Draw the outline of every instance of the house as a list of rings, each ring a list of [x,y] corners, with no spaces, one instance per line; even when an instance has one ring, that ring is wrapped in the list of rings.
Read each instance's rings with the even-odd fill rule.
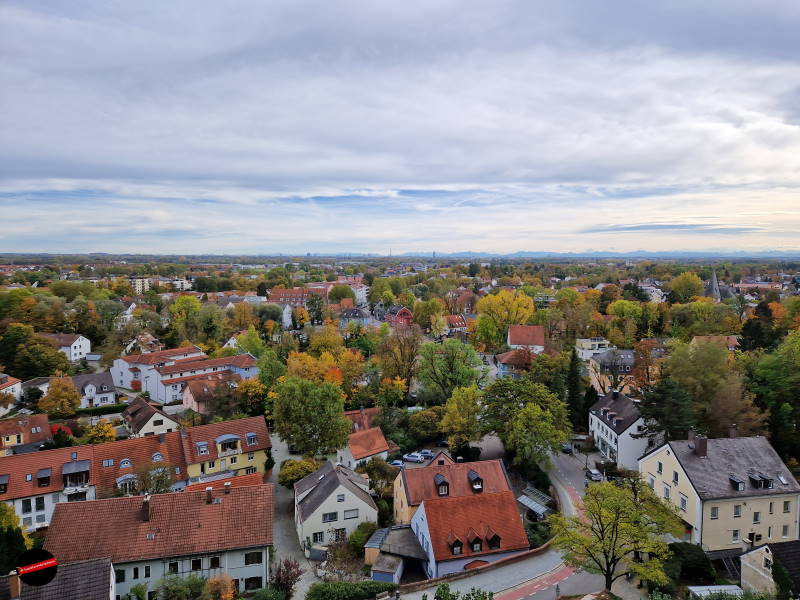
[[[466,317],[460,313],[455,315],[446,315],[447,331],[445,332],[449,335],[460,333],[466,334],[468,327]]]
[[[630,376],[636,363],[634,350],[612,348],[602,353],[594,355],[589,360],[589,369],[593,384],[602,391],[615,386],[622,390],[626,381]]]
[[[37,335],[53,340],[58,346],[60,351],[65,354],[70,362],[76,362],[85,358],[91,351],[91,341],[79,334],[59,333],[40,333]]]
[[[81,600],[113,600],[117,599],[113,566],[108,557],[69,563],[59,563],[55,576],[46,586],[32,586],[22,582],[16,573],[0,578],[0,600],[55,600],[77,598]]]
[[[618,391],[614,390],[600,398],[589,410],[589,434],[595,445],[603,456],[625,469],[638,470],[638,459],[655,443],[648,437],[637,437],[645,428],[645,422],[639,412],[639,402]]]
[[[135,354],[144,354],[162,351],[164,345],[157,340],[152,334],[145,332],[138,335],[126,344],[122,354],[124,355]]]
[[[351,322],[365,327],[370,324],[371,318],[369,314],[365,309],[359,308],[349,308],[342,311],[340,315],[340,328],[346,328]]]
[[[57,506],[47,534],[44,546],[60,563],[107,557],[113,562],[117,598],[125,597],[136,584],[145,584],[152,593],[159,580],[168,575],[182,577],[196,575],[207,578],[225,574],[234,579],[240,592],[263,588],[269,580],[269,568],[273,535],[273,484],[265,484],[217,491],[212,490],[114,498],[76,503],[62,503]],[[81,524],[77,544],[75,523]]]
[[[666,301],[666,295],[662,289],[654,285],[640,284],[639,287],[644,293],[648,295],[650,302],[657,303],[662,303]]]
[[[289,305],[291,308],[306,307],[308,300],[312,294],[322,295],[323,299],[327,297],[327,289],[323,288],[293,288],[291,289],[272,289],[269,293],[269,302],[284,305]]]
[[[248,353],[232,356],[210,359],[206,358],[157,367],[147,381],[144,387],[150,391],[151,398],[161,403],[167,403],[182,400],[184,387],[197,375],[212,374],[227,370],[233,375],[237,375],[242,379],[256,378],[259,370],[254,356]]]
[[[142,277],[129,277],[128,282],[132,290],[135,295],[141,295],[150,290],[150,279]]]
[[[182,401],[184,407],[200,414],[209,414],[208,402],[213,398],[216,393],[223,391],[224,387],[235,388],[242,379],[240,375],[229,370],[224,370],[214,373],[197,375],[184,378],[183,384]]]
[[[800,540],[769,543],[757,547],[741,555],[740,560],[741,586],[744,590],[759,594],[764,594],[769,597],[776,597],[778,590],[773,575],[773,566],[777,564],[784,568],[795,589],[800,589]]]
[[[124,409],[121,415],[126,428],[130,433],[132,437],[137,437],[154,435],[176,431],[180,428],[180,424],[172,417],[168,415],[139,395]]]
[[[265,475],[261,473],[252,473],[248,474],[234,475],[226,478],[218,479],[201,480],[196,483],[190,484],[183,489],[186,491],[203,491],[209,487],[215,490],[219,489],[224,490],[227,486],[237,487],[255,485],[259,485],[264,483]]]
[[[445,452],[439,452],[427,466],[413,469],[402,469],[394,481],[394,524],[410,524],[415,513],[424,500],[438,498],[443,496],[454,497],[465,496],[470,498],[474,496],[475,482],[479,480],[482,490],[491,493],[508,491],[512,489],[504,464],[501,460],[491,460],[475,462],[457,463]]]
[[[490,492],[474,487],[471,495],[450,497],[446,494],[436,498],[423,500],[411,520],[411,527],[428,558],[422,566],[429,578],[435,578],[485,565],[528,550],[529,544],[513,491]],[[479,480],[474,470],[469,475]]]
[[[116,404],[116,389],[110,371],[72,376],[72,382],[81,397],[80,408],[88,408]],[[23,382],[23,389],[37,388],[44,394],[48,393],[51,377],[39,377]]]
[[[238,346],[238,337],[247,333],[247,330],[240,330],[232,335],[223,345],[224,348],[232,348],[236,349]]]
[[[735,335],[705,335],[703,336],[694,336],[690,343],[693,345],[704,344],[708,344],[708,343],[717,345],[731,352],[737,351],[739,344],[739,336]]]
[[[12,396],[15,401],[9,404],[0,403],[0,416],[7,414],[12,409],[15,402],[19,401],[22,395],[22,389],[21,380],[4,373],[0,373],[0,395],[4,394],[8,394]]]
[[[409,308],[398,305],[391,305],[384,315],[384,320],[392,326],[394,327],[399,326],[410,326],[413,321],[413,314]]]
[[[507,337],[507,345],[514,350],[519,349],[524,349],[529,351],[534,354],[538,354],[544,352],[545,348],[545,327],[538,325],[511,325],[508,330]]]
[[[347,539],[362,521],[377,522],[377,507],[369,491],[369,479],[341,465],[334,465],[328,460],[320,469],[295,483],[294,487],[295,525],[299,541],[307,556],[311,556],[313,547]]]
[[[377,457],[386,460],[389,450],[389,445],[384,436],[380,427],[371,427],[371,428],[355,431],[348,436],[348,445],[337,453],[337,462],[350,468],[355,468],[358,464],[366,462]]]
[[[0,420],[0,456],[6,455],[19,454],[36,451],[48,440],[51,439],[51,433],[48,415],[43,414],[24,415],[20,414],[12,418]]]
[[[599,354],[602,354],[610,349],[615,349],[614,345],[606,339],[601,337],[593,337],[591,338],[580,338],[575,340],[575,349],[579,359],[586,361]]]
[[[236,474],[264,473],[267,455],[271,448],[271,444],[264,417],[251,417],[247,418],[191,427],[181,431],[181,436],[190,484],[202,478],[214,475],[220,478]]]
[[[686,527],[685,540],[700,545],[712,556],[738,555],[755,545],[780,541],[797,541],[800,494],[800,486],[767,440],[760,436],[711,439],[690,434],[688,440],[666,442],[639,459],[639,471],[658,496],[673,503],[678,509]]]
[[[350,420],[353,424],[353,431],[365,430],[372,427],[372,421],[381,413],[381,407],[363,408],[344,412],[344,416]]]
[[[114,361],[111,371],[116,386],[137,391],[148,391],[149,378],[154,374],[154,370],[158,367],[175,364],[179,361],[196,360],[206,356],[198,346],[190,346],[166,350],[124,356]],[[150,392],[152,396],[155,392]]]
[[[497,377],[501,378],[505,377],[518,378],[530,369],[534,354],[529,349],[517,349],[499,354],[494,357],[495,363],[497,367]]]

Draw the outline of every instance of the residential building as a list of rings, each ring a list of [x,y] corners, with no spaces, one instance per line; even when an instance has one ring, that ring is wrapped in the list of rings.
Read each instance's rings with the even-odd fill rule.
[[[215,373],[190,376],[183,379],[182,403],[184,407],[200,414],[206,415],[210,413],[211,409],[208,404],[215,394],[222,392],[226,388],[235,388],[242,379],[240,375],[229,370],[224,370]]]
[[[413,321],[413,313],[409,308],[398,305],[391,305],[384,315],[384,320],[392,326],[410,326]]]
[[[413,469],[402,469],[394,481],[394,524],[410,524],[415,513],[424,500],[442,497],[474,497],[476,483],[480,484],[480,490],[490,493],[508,491],[512,489],[504,464],[501,460],[490,460],[474,462],[456,463],[446,452],[439,452],[427,466]]]
[[[135,354],[144,354],[162,351],[164,345],[157,340],[152,334],[145,332],[138,335],[126,344],[122,354],[124,355]]]
[[[299,541],[307,556],[311,556],[313,547],[323,547],[332,542],[346,540],[362,521],[377,522],[377,507],[369,490],[369,479],[341,465],[334,465],[329,460],[319,469],[294,484],[295,525]]]
[[[601,354],[616,347],[606,339],[601,337],[593,337],[591,338],[580,338],[575,340],[575,349],[579,359],[587,361],[596,355]]]
[[[142,277],[130,277],[128,282],[132,290],[135,295],[141,295],[150,290],[150,279]]]
[[[69,563],[59,563],[55,576],[46,586],[33,586],[23,583],[17,574],[0,577],[0,600],[59,600],[63,599],[98,600],[113,600],[117,599],[113,566],[108,557]]]
[[[121,415],[126,428],[130,433],[132,437],[137,437],[154,435],[176,431],[181,427],[178,421],[149,402],[145,398],[138,396],[124,409]]]
[[[322,295],[325,299],[327,296],[327,288],[293,288],[291,289],[272,289],[269,293],[269,302],[284,305],[288,305],[293,308],[306,307],[307,302],[312,294]]]
[[[645,429],[645,422],[639,412],[639,401],[617,391],[613,390],[601,398],[589,409],[589,434],[594,444],[603,456],[625,469],[638,470],[638,459],[654,444],[649,437],[638,437]]]
[[[795,589],[800,589],[800,540],[785,542],[772,542],[757,547],[741,555],[740,560],[741,586],[744,590],[758,594],[764,594],[769,598],[776,597],[778,590],[773,575],[773,567],[777,565],[784,568]]]
[[[116,598],[124,598],[137,583],[147,585],[149,597],[154,598],[157,584],[164,577],[170,575],[181,577],[192,575],[209,578],[224,574],[234,579],[240,592],[263,588],[268,583],[271,548],[273,543],[273,484],[236,488],[115,498],[58,505],[47,533],[44,548],[53,554],[59,563],[109,557],[114,566]],[[81,524],[77,535],[76,524]]]
[[[67,359],[71,362],[76,362],[86,358],[91,351],[91,341],[79,334],[61,333],[37,333],[41,336],[53,340],[58,346],[60,351],[66,355]]]
[[[37,451],[47,440],[51,439],[51,431],[47,414],[39,414],[27,415],[19,414],[12,418],[0,420],[0,456],[5,455],[19,454]]]
[[[371,429],[373,420],[379,415],[381,411],[380,407],[363,408],[344,412],[344,416],[350,420],[353,424],[353,432],[361,430]]]
[[[206,358],[157,367],[146,378],[143,388],[149,391],[152,399],[164,404],[182,400],[184,387],[196,376],[228,371],[233,375],[237,375],[242,379],[255,378],[258,374],[255,357],[248,353],[232,356],[210,359]]]
[[[99,372],[80,375],[71,377],[74,386],[81,397],[80,408],[88,408],[116,404],[116,390],[111,372]],[[39,389],[44,395],[48,392],[51,381],[50,377],[40,377],[23,382],[22,386],[24,390],[34,387]]]
[[[504,353],[498,354],[493,358],[497,367],[497,377],[501,378],[505,377],[518,378],[522,376],[530,369],[535,353],[527,349],[515,349]]]
[[[462,314],[458,314],[454,315],[446,315],[447,329],[446,334],[452,335],[460,333],[466,334],[468,329],[466,317]]]
[[[544,352],[545,346],[546,335],[544,326],[536,325],[511,325],[508,330],[507,337],[507,344],[512,350],[522,349],[527,350],[533,354],[538,354]]]
[[[411,521],[411,527],[428,558],[423,563],[423,567],[429,578],[435,578],[481,566],[529,550],[529,545],[513,491],[489,492],[473,487],[471,495],[451,497],[446,494],[440,497],[423,500]]]
[[[384,459],[388,458],[389,446],[380,427],[373,427],[355,431],[348,436],[348,445],[343,449],[338,451],[337,456],[337,461],[341,464],[349,468],[354,468],[359,464],[366,462],[377,457]]]
[[[650,302],[658,303],[662,303],[666,301],[666,296],[667,296],[661,288],[654,285],[640,284],[639,288],[648,295]]]
[[[12,409],[15,402],[19,401],[22,395],[22,386],[20,380],[4,373],[0,373],[0,394],[10,394],[15,401],[9,404],[0,403],[0,416],[7,414]]]
[[[589,375],[595,388],[604,393],[610,388],[616,387],[617,389],[624,390],[630,381],[632,371],[635,365],[635,355],[634,350],[614,348],[593,356],[589,360]]]
[[[741,554],[743,550],[759,544],[798,540],[798,504],[800,500],[800,486],[767,440],[761,436],[712,439],[691,435],[689,440],[666,442],[639,459],[639,471],[658,496],[670,501],[677,507],[686,527],[685,540],[698,544],[712,556]]]
[[[371,318],[367,310],[360,308],[347,308],[341,312],[339,320],[340,320],[340,327],[345,328],[352,322],[365,327],[370,324]]]
[[[190,346],[140,354],[128,355],[114,361],[111,371],[116,386],[137,391],[147,391],[147,378],[153,374],[156,368],[168,365],[174,365],[179,361],[196,360],[206,356],[198,346]]]

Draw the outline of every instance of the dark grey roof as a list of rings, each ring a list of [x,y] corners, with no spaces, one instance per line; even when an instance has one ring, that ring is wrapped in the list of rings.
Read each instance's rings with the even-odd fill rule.
[[[319,470],[296,483],[295,488],[296,496],[303,493],[308,492],[296,505],[296,509],[299,513],[300,521],[304,521],[317,510],[326,499],[337,489],[342,486],[349,490],[357,497],[376,511],[377,507],[369,492],[358,484],[366,480],[353,471],[341,465],[334,466],[329,460]]]
[[[27,389],[30,387],[38,387],[44,384],[49,384],[50,377],[38,377],[26,381],[21,384],[23,389]]]
[[[372,571],[375,571],[395,574],[400,567],[403,561],[400,557],[382,553],[379,553],[372,566]]]
[[[440,473],[437,473],[434,477],[434,481],[437,486],[442,484],[443,483],[447,482],[445,476]]]
[[[748,437],[707,439],[707,458],[701,458],[695,453],[694,444],[685,440],[668,442],[671,448],[701,499],[725,498],[772,495],[800,492],[800,486],[765,437],[758,436]],[[773,479],[773,488],[755,488],[750,480],[750,475],[759,473]],[[731,476],[744,480],[745,485],[742,491],[735,490],[731,482]]]
[[[389,531],[389,528],[376,529],[364,546],[366,548],[376,548],[380,549],[383,542]]]
[[[112,375],[108,370],[104,372],[78,375],[72,377],[73,384],[80,393],[83,393],[83,391],[88,384],[94,384],[98,389],[102,389],[102,386],[106,386],[108,391],[114,392],[116,389],[114,385]]]
[[[800,540],[778,543],[769,543],[768,546],[773,555],[787,571],[795,586],[800,590]]]
[[[341,313],[341,318],[346,319],[364,319],[369,317],[368,313],[362,309],[358,308],[352,308],[346,309]]]
[[[83,600],[111,600],[111,562],[109,558],[101,558],[66,564],[59,564],[55,578],[48,584],[44,586],[29,586],[23,583],[21,587],[21,600],[62,600],[72,598],[79,598]],[[0,600],[10,600],[8,577],[0,577]]]
[[[64,464],[62,468],[62,475],[74,474],[75,473],[89,471],[91,462],[90,460],[86,459],[87,460],[74,461]]]
[[[380,548],[382,554],[390,554],[405,557],[426,560],[427,556],[410,526],[401,526],[397,527],[391,527],[384,538]]]
[[[602,397],[591,407],[590,412],[593,414],[618,435],[622,433],[641,417],[637,402],[620,392],[615,399],[613,391]],[[603,408],[608,408],[608,411],[602,411]],[[612,417],[608,416],[613,413]]]
[[[633,350],[623,349],[611,349],[601,354],[596,355],[592,358],[604,369],[615,367],[624,367],[628,366],[632,368],[635,363],[635,355]]]

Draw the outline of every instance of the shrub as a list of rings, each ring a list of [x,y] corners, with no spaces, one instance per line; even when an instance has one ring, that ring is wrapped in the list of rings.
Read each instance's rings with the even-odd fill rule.
[[[355,531],[350,535],[349,542],[354,551],[360,555],[363,555],[364,551],[364,547],[366,543],[372,535],[377,529],[377,524],[370,521],[364,521],[358,525]]]
[[[309,459],[300,460],[288,459],[282,463],[280,472],[278,476],[278,483],[283,486],[289,489],[293,489],[294,484],[305,477],[316,471],[318,467],[316,461]]]
[[[90,416],[94,416],[117,413],[121,413],[129,405],[122,403],[120,404],[115,404],[82,409],[77,409],[75,412],[76,415]]]
[[[282,591],[272,587],[268,587],[257,590],[252,597],[253,600],[285,600],[286,596]]]
[[[266,450],[267,456],[265,464],[265,470],[267,471],[271,470],[274,466],[275,465],[275,461],[272,455],[272,451],[271,448]]]
[[[292,559],[283,559],[276,565],[270,580],[270,587],[279,592],[286,598],[291,598],[294,588],[302,575],[305,571],[301,569],[298,562]]]
[[[384,527],[390,525],[393,519],[393,503],[391,499],[380,498],[375,502],[378,509],[378,522],[379,526]]]
[[[380,593],[388,591],[393,592],[398,588],[397,584],[387,582],[371,581],[362,581],[358,582],[339,582],[317,583],[313,584],[306,595],[305,600],[370,600]]]
[[[551,536],[550,533],[550,528],[548,522],[544,521],[540,522],[526,523],[525,528],[529,543],[532,548],[537,548],[541,546],[549,540]]]

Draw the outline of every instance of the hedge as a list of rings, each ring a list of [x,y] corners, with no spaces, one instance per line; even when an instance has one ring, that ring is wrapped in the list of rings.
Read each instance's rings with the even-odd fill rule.
[[[93,416],[117,413],[121,413],[128,405],[123,403],[119,404],[107,405],[76,410],[75,414],[81,416]]]
[[[391,582],[369,581],[361,581],[359,582],[338,582],[316,583],[311,586],[305,597],[305,600],[369,600],[373,598],[378,594],[384,592],[394,592],[399,586]]]

